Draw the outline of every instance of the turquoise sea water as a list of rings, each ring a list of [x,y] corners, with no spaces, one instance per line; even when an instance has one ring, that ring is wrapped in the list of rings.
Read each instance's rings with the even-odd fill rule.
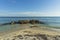
[[[60,26],[60,17],[0,17],[0,24],[7,23],[11,22],[12,21],[25,20],[39,20],[45,22],[47,24],[42,24],[46,26],[47,25],[50,27],[54,27],[59,28]],[[18,24],[16,25],[10,25],[0,26],[0,32],[3,31],[5,31],[13,29],[19,29],[20,24],[19,26]]]

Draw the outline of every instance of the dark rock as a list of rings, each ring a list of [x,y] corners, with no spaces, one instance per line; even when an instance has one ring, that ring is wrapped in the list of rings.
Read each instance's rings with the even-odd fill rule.
[[[20,20],[18,21],[12,21],[8,23],[1,24],[0,27],[2,25],[6,25],[17,24],[46,24],[44,22],[37,20]],[[35,27],[35,26],[34,25],[34,27]]]
[[[33,24],[46,24],[44,22],[37,20],[30,20],[30,23]]]
[[[23,24],[28,24],[29,22],[29,20],[19,20],[18,23]]]

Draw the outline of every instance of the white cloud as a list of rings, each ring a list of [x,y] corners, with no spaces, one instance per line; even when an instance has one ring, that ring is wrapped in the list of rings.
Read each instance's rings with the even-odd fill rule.
[[[9,12],[5,13],[0,13],[0,16],[60,16],[60,12],[14,12],[10,13],[12,12]]]
[[[60,12],[22,12],[20,13],[16,13],[16,16],[18,14],[24,16],[60,16]]]

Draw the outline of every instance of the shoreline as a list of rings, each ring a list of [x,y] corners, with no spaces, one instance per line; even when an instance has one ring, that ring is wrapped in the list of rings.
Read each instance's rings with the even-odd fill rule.
[[[12,25],[9,25],[7,27],[11,27],[12,29],[6,31],[2,33],[0,33],[0,40],[13,40],[13,39],[20,40],[20,39],[17,39],[15,37],[20,38],[20,36],[24,36],[23,39],[26,40],[26,39],[24,39],[26,34],[28,36],[28,38],[30,38],[31,39],[30,36],[33,38],[33,37],[37,38],[37,35],[38,37],[42,37],[43,36],[43,39],[45,37],[45,38],[51,37],[51,40],[53,37],[59,37],[58,40],[60,37],[59,36],[60,36],[60,32],[57,31],[56,30],[55,28],[51,28],[43,24],[12,24]],[[39,36],[39,35],[42,35],[42,36]],[[27,40],[29,40],[29,39],[27,39]],[[19,36],[19,35],[21,35]],[[19,37],[18,36],[19,36]],[[45,40],[45,39],[44,39]]]
[[[39,26],[37,24],[34,24],[36,26],[37,25],[38,27],[35,28],[33,27],[33,28],[30,27],[31,26],[31,24],[18,24],[20,27],[15,28],[13,27],[14,29],[11,29],[3,32],[0,32],[0,36],[6,34],[6,33],[15,32],[15,31],[24,30],[24,29],[34,29],[34,30],[41,30],[42,29],[42,30],[46,30],[47,31],[48,30],[48,31],[53,31],[53,32],[60,32],[60,29],[56,29],[56,28],[44,27],[44,25],[41,26],[40,25]],[[25,27],[27,27],[25,28]],[[40,26],[40,27],[39,27]]]
[[[19,26],[16,30],[16,28],[5,32],[9,32],[7,33],[12,32],[19,30],[29,29],[40,30],[44,30],[48,31],[46,30],[51,31],[56,31],[56,33],[58,29],[52,28],[41,26],[40,25],[37,27],[30,28],[31,24],[20,24],[20,28]],[[36,25],[35,24],[35,26],[36,26]],[[40,26],[40,27],[39,28],[39,26]],[[22,28],[21,29],[21,27],[22,27]]]

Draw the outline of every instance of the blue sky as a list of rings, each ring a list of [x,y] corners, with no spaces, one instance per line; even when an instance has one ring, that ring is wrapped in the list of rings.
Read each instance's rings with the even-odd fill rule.
[[[0,0],[0,16],[60,16],[60,0]]]

